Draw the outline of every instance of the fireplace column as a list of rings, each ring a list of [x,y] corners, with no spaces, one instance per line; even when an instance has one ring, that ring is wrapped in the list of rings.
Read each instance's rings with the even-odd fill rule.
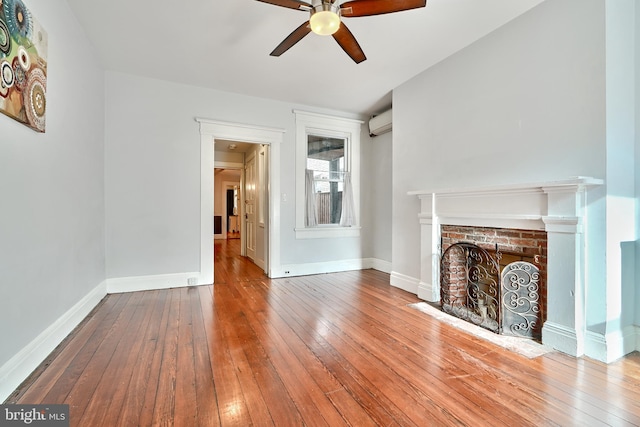
[[[440,297],[439,274],[440,252],[439,244],[440,240],[440,229],[437,217],[435,214],[435,193],[419,194],[418,196],[421,202],[421,210],[419,217],[421,233],[420,268],[420,281],[418,285],[418,297],[429,302],[440,302]]]
[[[542,328],[542,343],[573,356],[580,356],[584,354],[585,312],[585,264],[583,219],[586,195],[586,185],[577,185],[542,187],[548,198],[548,216],[543,217],[548,241],[547,276],[547,319]]]

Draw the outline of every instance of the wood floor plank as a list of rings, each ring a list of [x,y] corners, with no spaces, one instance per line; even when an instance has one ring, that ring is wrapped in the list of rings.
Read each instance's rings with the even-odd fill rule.
[[[148,292],[153,298],[153,303],[149,302],[150,313],[151,317],[148,320],[145,331],[143,335],[137,336],[143,345],[133,366],[132,373],[126,388],[123,405],[119,413],[109,415],[118,417],[114,419],[113,425],[124,426],[136,426],[141,419],[141,415],[145,404],[145,397],[148,390],[152,390],[155,397],[155,389],[151,383],[154,355],[158,348],[158,336],[163,324],[162,321],[168,293],[167,289]]]
[[[241,344],[243,356],[254,373],[255,384],[257,385],[268,408],[270,416],[275,425],[299,425],[301,421],[300,414],[272,363],[271,357],[262,345],[262,331],[251,328],[250,315],[249,310],[245,310],[236,302],[241,298],[236,289],[221,287],[221,292],[232,291],[227,301],[230,308],[236,312],[232,328],[235,336]]]
[[[264,339],[262,345],[267,353],[276,371],[301,415],[306,420],[313,420],[312,425],[338,425],[345,422],[323,390],[329,382],[330,391],[337,390],[338,384],[334,378],[326,378],[322,375],[312,376],[308,369],[312,369],[318,361],[305,357],[309,353],[303,349],[295,345],[298,341],[291,328],[284,322],[279,321],[279,316],[264,316],[265,311],[271,313],[267,308],[264,298],[260,297],[260,291],[266,287],[265,282],[254,282],[241,287],[240,291],[248,302],[248,311],[255,315],[249,318],[252,329],[259,330]],[[294,352],[292,347],[296,347],[298,351]],[[315,373],[323,374],[316,369]]]
[[[398,341],[403,337],[387,328],[386,323],[380,322],[370,316],[367,320],[367,329],[369,333],[369,340],[373,339],[372,344],[380,343],[379,347],[374,344],[371,348],[395,346],[397,350],[393,357],[399,362],[404,362],[399,365],[402,372],[398,372],[402,377],[411,378],[410,372],[420,368],[420,364],[432,364],[432,368],[436,366],[432,361],[434,356],[433,351],[439,349],[429,348],[410,349],[411,341]],[[448,382],[452,380],[464,382],[471,379],[469,386],[461,388],[460,398],[464,398],[458,404],[463,405],[467,402],[478,401],[472,398],[475,392],[481,392],[484,400],[491,397],[491,391],[495,389],[495,384],[489,384],[474,391],[474,385],[492,380],[498,382],[500,378],[492,378],[491,369],[484,369],[476,364],[471,365],[467,363],[468,358],[462,361],[451,361],[446,363],[437,376],[432,376],[432,381],[439,382]],[[493,415],[485,413],[484,418],[491,419],[499,419],[503,417],[504,422],[517,420],[523,417],[516,411],[510,411],[508,407]],[[346,323],[337,325],[336,329],[348,331],[351,337],[357,339],[359,332],[357,328],[350,328],[346,318]],[[483,409],[495,406],[489,402],[485,405],[479,405],[482,409],[476,410],[474,416],[482,420]],[[520,423],[532,423],[536,425],[547,420],[536,420],[535,417],[529,417],[533,419],[522,419]],[[511,401],[517,401],[518,397],[517,389],[510,396]],[[389,363],[386,354],[382,353],[379,357],[383,359],[384,363]],[[520,393],[520,399],[525,400],[529,397],[527,393]],[[340,307],[341,302],[337,300],[332,303],[332,307]],[[441,352],[437,360],[444,360]],[[405,371],[406,365],[411,367],[409,372]],[[414,384],[420,389],[424,384]],[[471,396],[463,396],[466,391]],[[459,359],[459,353],[454,357]],[[425,355],[431,355],[428,360]],[[442,384],[444,388],[448,384]],[[367,344],[362,342],[363,347]],[[345,299],[346,302],[352,299]],[[520,407],[524,406],[521,402]]]
[[[244,426],[251,425],[250,415],[236,371],[233,367],[233,360],[230,353],[229,342],[225,337],[223,329],[223,321],[221,317],[221,312],[224,308],[223,302],[213,297],[209,287],[200,289],[203,318],[209,345],[209,352],[211,356],[211,367],[216,393],[216,400],[219,413],[219,420],[221,425],[230,426]],[[206,294],[209,295],[210,309],[206,301]]]
[[[152,418],[150,425],[159,426],[172,426],[175,418],[176,389],[178,338],[178,331],[180,324],[180,289],[177,289],[170,293],[169,312],[167,326],[164,335],[158,338],[163,342],[161,359],[155,399]]]
[[[439,405],[433,404],[431,397],[426,395],[408,379],[413,375],[408,368],[399,364],[396,369],[405,370],[409,377],[396,376],[396,372],[387,368],[398,356],[398,352],[388,353],[384,351],[378,352],[378,348],[388,348],[388,344],[383,346],[374,335],[367,334],[366,339],[371,345],[362,346],[358,339],[360,332],[357,327],[352,328],[347,318],[340,322],[342,308],[337,300],[331,303],[333,315],[326,318],[332,318],[334,322],[326,322],[325,327],[331,333],[326,335],[331,345],[341,349],[355,369],[366,365],[367,369],[363,374],[372,381],[375,388],[382,393],[386,393],[390,401],[412,402],[405,406],[404,412],[417,426],[426,414],[436,421],[458,424],[464,424],[465,420],[460,418],[469,417],[470,410],[461,411],[457,414],[451,414],[441,400]],[[375,328],[371,320],[367,318],[367,329],[372,332]],[[481,418],[477,412],[473,418],[466,419],[467,423],[474,422]],[[314,288],[319,290],[318,283],[313,283]],[[399,403],[395,403],[395,408],[399,407]],[[304,304],[301,300],[298,304]],[[464,404],[464,398],[460,402]],[[398,377],[396,381],[391,380]],[[305,279],[311,281],[314,279]]]
[[[180,291],[180,317],[177,334],[178,342],[176,359],[175,410],[175,415],[173,421],[173,425],[183,427],[190,427],[198,424],[198,414],[196,388],[196,375],[195,353],[193,335],[193,314],[191,309],[190,292],[190,288],[182,288]]]
[[[211,356],[209,352],[209,347],[205,330],[204,316],[202,310],[200,290],[198,287],[189,288],[190,303],[192,315],[193,329],[193,345],[195,369],[195,385],[197,416],[197,425],[210,426],[217,426],[219,423],[217,400],[215,399],[216,393],[211,366]],[[210,294],[207,294],[208,310],[212,310]]]
[[[37,376],[26,380],[25,385],[10,396],[7,402],[12,403],[19,401],[35,402],[46,401],[53,403],[63,401],[68,392],[51,391],[58,384],[59,389],[65,389],[57,381],[62,378],[73,378],[68,371],[70,365],[77,361],[78,354],[86,347],[90,347],[92,343],[97,346],[103,336],[110,327],[125,302],[118,295],[112,298],[104,298],[101,302],[89,315],[53,352],[34,373]],[[34,382],[34,378],[38,380]]]
[[[98,384],[102,378],[105,368],[113,355],[118,341],[125,331],[133,312],[128,309],[128,305],[132,300],[140,299],[140,295],[125,295],[120,298],[123,304],[117,313],[117,317],[104,335],[97,336],[96,341],[85,347],[56,384],[44,402],[69,403],[70,418],[81,419],[87,406],[91,400]]]
[[[482,399],[492,398],[491,392],[495,390],[498,394],[494,396],[498,400],[500,390],[499,383],[510,377],[497,372],[490,366],[485,363],[478,364],[473,354],[477,343],[472,346],[467,346],[468,352],[460,353],[466,357],[460,360],[460,354],[454,355],[452,360],[445,355],[445,364],[443,368],[447,370],[453,369],[462,371],[445,373],[444,378],[450,377],[462,382],[470,382],[467,387],[461,388],[462,393],[468,389],[475,390],[482,395]],[[513,407],[523,409],[530,408],[536,404],[544,404],[546,408],[545,415],[542,419],[535,419],[536,411],[523,411],[529,414],[535,414],[519,421],[525,423],[531,422],[537,425],[541,423],[549,423],[551,419],[567,422],[571,422],[572,418],[560,409],[545,403],[536,393],[532,393],[528,386],[528,381],[520,381],[509,384],[511,391],[509,397],[510,401],[514,402]],[[494,417],[507,417],[513,421],[522,418],[521,412],[516,411],[509,414],[509,405],[504,409],[490,415]],[[406,362],[411,364],[413,360],[419,360],[423,354],[427,354],[428,350],[422,350],[409,357]],[[494,364],[499,351],[503,355],[508,353],[495,347],[492,351],[494,355]],[[492,408],[496,406],[491,401],[478,405],[484,408]],[[395,331],[389,335],[389,339],[394,339],[400,335]],[[466,349],[460,345],[457,349],[449,348],[449,350],[461,351]],[[584,415],[585,420],[593,422],[593,417]],[[378,324],[378,328],[368,328],[372,331],[386,327]],[[447,341],[447,337],[439,337],[438,342]],[[437,360],[444,360],[441,353]],[[467,340],[459,340],[461,344]],[[469,365],[470,360],[475,362]],[[478,399],[472,399],[479,403]]]
[[[72,426],[354,426],[619,426],[640,425],[640,354],[634,353],[608,365],[585,358],[574,358],[553,351],[532,360],[441,321],[408,305],[420,301],[416,296],[389,285],[389,275],[369,270],[268,280],[261,269],[239,254],[239,239],[215,242],[215,285],[109,295],[11,397],[11,403],[69,403]]]
[[[288,307],[299,321],[297,325],[292,318],[290,323],[295,326],[297,334],[305,339],[310,348],[329,370],[358,401],[371,418],[381,425],[386,425],[396,421],[403,425],[416,425],[404,413],[403,409],[396,406],[383,395],[379,394],[378,388],[372,378],[364,375],[359,368],[360,364],[353,365],[346,352],[351,350],[339,342],[332,341],[328,335],[330,331],[322,322],[318,324],[322,317],[315,317],[313,308],[308,305],[302,305],[302,300],[298,300],[300,303],[289,303]],[[288,288],[284,295],[297,300],[297,295]],[[286,285],[290,285],[292,281],[288,280],[280,282]],[[321,332],[308,335],[309,331]],[[282,297],[285,303],[290,299]]]
[[[347,420],[354,420],[356,426],[375,425],[373,421],[362,407],[345,389],[342,384],[312,350],[308,343],[313,341],[308,329],[299,328],[296,326],[300,318],[294,313],[273,294],[269,300],[269,305],[277,309],[278,316],[270,316],[269,321],[287,331],[286,337],[286,344],[296,356],[307,372],[315,381],[318,387]],[[285,341],[284,333],[280,338]],[[291,337],[290,332],[296,335]],[[273,339],[280,341],[277,337]]]
[[[446,362],[442,366],[446,371],[441,374],[441,379],[435,378],[436,381],[445,381],[449,378],[453,378],[457,381],[469,384],[461,390],[475,391],[487,396],[487,391],[500,390],[495,382],[504,380],[504,375],[496,375],[494,370],[476,360],[472,352],[455,354],[450,352],[459,352],[465,349],[448,347],[448,353],[443,353],[437,343],[444,339],[441,335],[433,343],[435,347],[429,347],[419,346],[418,342],[425,343],[425,336],[412,336],[413,329],[392,329],[387,327],[391,318],[386,323],[378,322],[375,328],[369,328],[375,332],[379,332],[380,339],[394,340],[399,331],[406,340],[402,340],[406,345],[399,349],[399,354],[403,355],[406,346],[408,358],[406,363],[411,364],[411,360],[426,354],[430,354],[440,362]],[[509,396],[509,401],[517,401],[519,397],[529,406],[536,402],[531,402],[529,393],[516,387]],[[502,416],[508,419],[517,420],[522,412],[506,410],[490,416],[494,417]],[[385,319],[394,314],[387,312],[388,304],[379,305],[379,310],[384,312]],[[524,421],[536,423],[548,421],[544,420],[537,420],[533,417],[529,417]],[[497,357],[501,349],[495,348],[491,351]],[[563,412],[556,412],[556,416],[561,417]],[[460,362],[460,354],[466,355]],[[478,401],[477,397],[468,401]],[[499,396],[493,396],[492,399],[496,400]],[[465,343],[469,339],[459,341]],[[501,354],[509,354],[503,350]],[[408,323],[405,318],[402,323]],[[477,413],[483,410],[478,408]],[[370,303],[375,306],[375,301]],[[424,363],[430,363],[426,359]],[[456,371],[447,372],[452,369]]]
[[[154,345],[150,349],[149,359],[143,361],[150,366],[148,376],[143,373],[143,379],[146,375],[147,379],[147,383],[130,391],[141,393],[143,402],[138,419],[140,426],[151,426],[153,418],[157,400],[158,387],[162,373],[161,368],[164,352],[164,341],[167,334],[167,330],[171,322],[170,317],[172,314],[172,295],[176,292],[168,290],[162,290],[159,296],[161,303],[161,319],[157,329],[154,329],[149,341]],[[127,417],[127,425],[136,419]]]
[[[93,395],[86,408],[80,421],[81,425],[96,425],[111,419],[115,422],[121,412],[128,385],[133,374],[132,372],[139,357],[139,354],[144,343],[139,337],[144,335],[144,330],[148,324],[153,313],[152,309],[155,305],[154,292],[136,294],[139,298],[130,305],[132,314],[127,326],[127,333],[120,336],[111,358],[105,368],[100,381],[97,385]],[[119,378],[121,381],[113,381],[113,378]]]
[[[230,316],[220,319],[219,324],[224,336],[224,341],[228,344],[229,360],[229,369],[235,372],[237,380],[247,407],[247,417],[255,422],[267,425],[275,425],[271,413],[271,409],[265,399],[265,394],[260,385],[260,378],[264,375],[261,369],[262,365],[252,366],[250,356],[246,353],[256,344],[246,326],[246,318],[235,302],[235,296],[227,295],[230,289],[224,286],[215,287],[215,295],[228,301],[225,305],[225,309]]]
[[[60,403],[66,399],[71,390],[75,385],[77,377],[81,374],[87,362],[91,358],[110,330],[113,325],[120,315],[130,296],[116,296],[113,300],[109,299],[104,305],[109,307],[108,311],[95,322],[88,321],[86,325],[95,325],[95,328],[89,327],[85,333],[84,327],[77,335],[83,337],[78,340],[74,338],[66,347],[62,348],[51,365],[52,369],[47,369],[20,400],[25,401],[36,401]],[[62,370],[59,375],[50,375],[58,370]],[[46,388],[41,385],[51,382]],[[30,393],[35,390],[39,390],[36,394]]]

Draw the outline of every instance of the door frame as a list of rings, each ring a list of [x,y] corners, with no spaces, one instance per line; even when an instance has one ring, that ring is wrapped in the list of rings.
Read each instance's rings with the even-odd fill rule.
[[[238,197],[240,198],[242,193],[241,186],[241,181],[236,182],[226,181],[222,181],[222,189],[226,192],[235,188],[233,187],[237,187],[238,191]],[[228,208],[227,200],[226,197],[223,197],[223,207],[226,217],[226,213]],[[224,232],[225,234],[224,238],[227,239],[227,235],[229,232],[229,225],[228,221],[225,221],[226,227]],[[237,213],[239,218],[242,213],[240,206]],[[238,232],[242,231],[239,228]]]
[[[200,272],[198,280],[199,284],[212,284],[214,277],[214,254],[213,223],[214,201],[214,179],[215,159],[214,140],[220,139],[269,145],[268,166],[268,184],[267,189],[269,204],[269,212],[267,236],[267,249],[265,264],[265,272],[270,277],[274,277],[281,270],[280,255],[280,147],[284,139],[285,129],[272,128],[200,118],[196,118],[200,128],[201,172],[200,221]]]
[[[229,169],[236,170],[240,171],[240,179],[238,182],[238,186],[241,187],[242,183],[242,176],[244,172],[244,163],[221,161],[214,161],[214,171],[215,173],[215,169]],[[224,238],[226,241],[226,233],[228,230],[228,224],[226,224],[225,232],[220,235],[214,235],[217,236],[221,236],[220,239]],[[231,181],[222,181],[223,190],[225,189],[227,184],[231,184]],[[226,199],[227,198],[223,197],[223,210],[226,210]],[[216,179],[214,172],[214,178],[213,185],[215,186]],[[214,205],[215,203],[215,194],[214,196]],[[214,153],[215,151],[215,144],[214,146]],[[215,207],[214,210],[215,213]]]
[[[259,265],[256,261],[255,253],[255,249],[252,258],[249,253],[248,240],[250,236],[247,225],[248,221],[246,201],[248,200],[247,183],[247,164],[252,158],[255,163],[258,159],[256,151],[252,151],[248,157],[245,155],[243,171],[242,172],[242,182],[241,186],[243,195],[242,200],[242,215],[240,219],[241,221],[241,240],[242,256],[247,256],[253,262]],[[253,238],[255,243],[257,235],[257,225],[255,222],[255,210],[256,206],[254,204],[254,223]],[[255,183],[258,178],[255,173],[253,177]],[[258,193],[254,191],[254,197]],[[257,163],[254,164],[257,170]]]

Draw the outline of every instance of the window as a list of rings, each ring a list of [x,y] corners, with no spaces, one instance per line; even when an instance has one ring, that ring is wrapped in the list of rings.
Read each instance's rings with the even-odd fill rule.
[[[296,170],[296,238],[315,238],[359,236],[359,161],[360,131],[361,121],[298,111],[294,111],[296,118],[296,141],[297,147]]]
[[[307,135],[307,160],[306,169],[311,172],[312,182],[311,188],[314,199],[310,205],[315,207],[316,224],[320,225],[329,224],[340,224],[341,220],[344,192],[344,175],[346,171],[345,150],[346,140],[341,138],[324,137],[316,135]],[[311,197],[308,193],[304,197]],[[308,187],[305,192],[310,192]]]

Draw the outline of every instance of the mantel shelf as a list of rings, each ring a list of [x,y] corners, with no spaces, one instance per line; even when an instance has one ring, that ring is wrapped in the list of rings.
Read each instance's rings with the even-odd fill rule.
[[[564,180],[551,181],[534,183],[521,183],[491,186],[479,187],[453,188],[409,191],[407,195],[414,196],[439,195],[444,196],[448,195],[463,196],[474,196],[490,194],[497,194],[520,193],[533,191],[536,192],[548,192],[561,189],[574,189],[578,191],[601,185],[605,182],[603,180],[591,177],[575,177]]]

